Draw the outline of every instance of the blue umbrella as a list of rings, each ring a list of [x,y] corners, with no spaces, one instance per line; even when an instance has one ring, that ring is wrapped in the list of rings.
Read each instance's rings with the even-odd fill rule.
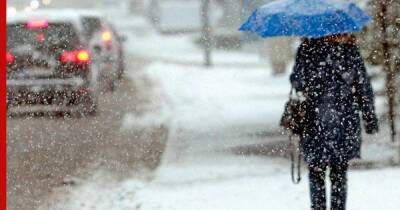
[[[316,38],[328,35],[343,33],[359,32],[372,18],[353,3],[345,0],[279,0],[267,4],[255,10],[245,23],[240,28],[240,30],[255,33],[263,37],[282,36],[296,36]]]

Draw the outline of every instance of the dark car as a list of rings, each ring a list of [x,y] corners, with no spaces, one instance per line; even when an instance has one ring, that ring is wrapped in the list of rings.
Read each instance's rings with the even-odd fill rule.
[[[97,109],[99,89],[98,75],[102,71],[102,67],[101,63],[97,62],[97,55],[90,50],[87,39],[84,36],[84,29],[81,24],[79,17],[69,13],[64,13],[57,11],[43,11],[24,15],[20,15],[8,18],[7,23],[7,106],[9,112],[76,111],[80,113],[89,114],[96,113]]]

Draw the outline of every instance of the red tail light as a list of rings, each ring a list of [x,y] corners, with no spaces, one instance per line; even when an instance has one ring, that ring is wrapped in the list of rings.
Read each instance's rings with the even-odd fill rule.
[[[82,51],[77,51],[76,56],[78,62],[89,62],[90,58],[90,54],[89,52],[85,50],[80,50]]]
[[[65,64],[68,63],[88,63],[90,60],[91,56],[88,50],[78,50],[78,51],[66,52],[63,53],[60,58],[61,63]]]
[[[15,59],[13,55],[11,53],[7,52],[6,55],[6,60],[8,65],[9,65],[13,64]]]

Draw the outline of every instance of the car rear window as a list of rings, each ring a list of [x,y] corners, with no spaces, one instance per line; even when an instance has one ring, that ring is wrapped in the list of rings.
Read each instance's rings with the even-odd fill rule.
[[[20,24],[7,24],[7,48],[11,49],[22,46],[27,45],[38,47],[43,47],[49,49],[57,49],[68,50],[76,48],[79,44],[79,39],[77,34],[72,24],[64,23],[49,23],[47,27],[43,28],[28,28],[26,23]]]

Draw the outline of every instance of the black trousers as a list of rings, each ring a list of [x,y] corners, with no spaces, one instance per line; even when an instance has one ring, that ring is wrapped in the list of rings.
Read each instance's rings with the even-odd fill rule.
[[[317,162],[319,163],[309,164],[309,172],[310,190],[311,198],[312,210],[326,210],[327,205],[326,196],[326,174],[328,168],[330,172],[329,176],[331,184],[331,210],[345,210],[346,206],[347,190],[347,177],[348,161],[341,161],[337,162],[331,161],[334,163]]]

